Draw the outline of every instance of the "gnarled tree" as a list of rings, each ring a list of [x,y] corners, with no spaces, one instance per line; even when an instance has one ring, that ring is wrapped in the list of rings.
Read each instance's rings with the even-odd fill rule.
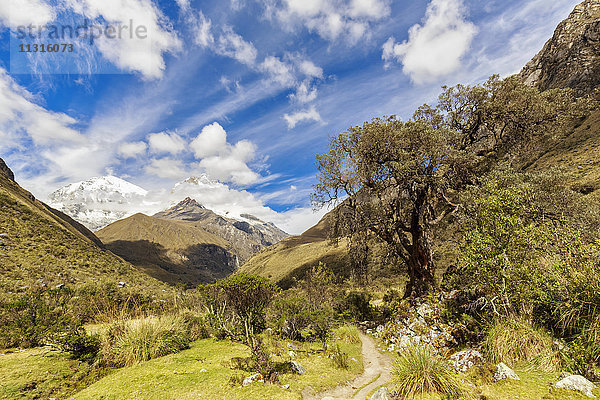
[[[332,237],[348,236],[355,245],[373,238],[385,244],[391,254],[404,262],[408,270],[409,280],[405,295],[421,294],[435,283],[435,266],[433,256],[433,228],[459,207],[454,202],[459,192],[500,163],[512,163],[533,144],[560,135],[579,115],[570,90],[554,90],[542,93],[521,83],[515,78],[500,80],[494,77],[483,85],[472,87],[460,85],[443,91],[437,107],[423,106],[418,109],[411,121],[403,122],[395,117],[377,118],[360,126],[352,127],[331,139],[329,153],[317,156],[319,183],[315,186],[314,203],[320,205],[345,201],[337,210],[336,218],[332,226]]]

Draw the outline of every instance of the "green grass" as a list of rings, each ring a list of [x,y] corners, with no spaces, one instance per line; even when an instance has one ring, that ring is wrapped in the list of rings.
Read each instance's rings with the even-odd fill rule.
[[[341,349],[359,362],[350,361],[350,366],[348,370],[334,368],[332,361],[320,352],[321,344],[295,343],[300,349],[296,352],[296,360],[306,368],[307,372],[302,375],[286,374],[280,375],[280,385],[290,384],[290,388],[286,390],[277,385],[256,383],[244,388],[230,382],[231,376],[247,376],[251,373],[231,369],[231,359],[235,357],[249,357],[248,347],[228,341],[218,341],[214,339],[205,339],[194,342],[189,350],[118,370],[105,378],[76,394],[73,399],[170,399],[216,399],[239,400],[264,399],[302,399],[301,393],[304,388],[310,386],[318,392],[352,379],[362,372],[361,344],[337,341]],[[287,359],[287,349],[284,341],[280,356],[274,355],[274,361],[283,361]],[[208,372],[200,373],[205,368]]]
[[[509,365],[524,361],[530,362],[540,369],[550,372],[555,371],[560,369],[561,365],[560,357],[554,349],[554,339],[542,329],[533,326],[527,321],[522,319],[515,318],[504,321],[496,321],[488,333],[484,343],[484,352],[489,359],[494,363],[498,363],[503,362]]]
[[[93,382],[99,372],[92,369],[86,364],[69,359],[67,355],[45,349],[37,348],[19,352],[0,354],[0,399],[31,399],[66,398],[81,388]]]
[[[463,388],[461,383],[453,371],[451,366],[448,361],[434,352],[431,346],[427,345],[419,345],[411,344],[402,351],[398,353],[398,357],[395,361],[392,373],[392,380],[395,388],[402,397],[413,398],[424,394],[437,393],[455,398],[459,398],[463,393]]]

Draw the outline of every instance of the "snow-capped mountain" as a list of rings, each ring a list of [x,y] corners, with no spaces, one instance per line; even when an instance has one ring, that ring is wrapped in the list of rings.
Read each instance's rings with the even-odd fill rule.
[[[105,176],[92,178],[88,180],[71,184],[57,190],[49,195],[49,202],[51,206],[58,209],[83,224],[91,230],[96,231],[116,221],[138,212],[141,206],[145,204],[148,193],[145,189],[119,178],[112,176]]]

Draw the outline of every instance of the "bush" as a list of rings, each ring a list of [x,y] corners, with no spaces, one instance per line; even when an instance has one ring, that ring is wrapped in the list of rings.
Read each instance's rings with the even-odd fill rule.
[[[286,298],[281,298],[277,299],[272,302],[268,311],[268,318],[270,326],[279,334],[291,340],[302,340],[302,331],[306,329],[311,323],[311,314],[306,300],[300,297],[290,297]]]
[[[40,290],[27,293],[16,299],[0,302],[0,348],[21,347],[35,347],[43,345],[58,335],[78,330],[82,325],[82,321],[69,312],[68,304],[73,295],[71,291],[67,289],[59,290]]]
[[[421,345],[411,344],[402,351],[398,353],[399,357],[395,360],[392,375],[394,384],[398,393],[401,398],[412,398],[429,393],[435,393],[447,396],[451,398],[458,398],[463,395],[463,389],[449,362],[434,352],[432,348],[428,345]]]
[[[532,363],[539,368],[548,372],[560,370],[561,364],[561,359],[558,353],[554,348],[554,339],[542,329],[534,327],[530,322],[520,318],[512,318],[501,321],[496,321],[489,331],[483,343],[486,356],[494,363],[498,363],[503,362],[509,364],[513,364],[524,361]]]
[[[73,358],[92,364],[96,359],[100,350],[101,344],[101,340],[99,334],[88,335],[83,328],[80,328],[62,335],[56,338],[57,344],[62,351],[69,352]]]
[[[189,347],[190,339],[187,325],[182,317],[176,316],[162,316],[160,317],[150,317],[126,321],[118,321],[111,326],[103,340],[101,352],[102,360],[105,364],[118,367],[127,366],[181,351]]]
[[[370,302],[371,296],[369,293],[357,291],[351,291],[339,300],[336,309],[338,313],[343,319],[357,322],[371,320],[375,319],[375,311]]]

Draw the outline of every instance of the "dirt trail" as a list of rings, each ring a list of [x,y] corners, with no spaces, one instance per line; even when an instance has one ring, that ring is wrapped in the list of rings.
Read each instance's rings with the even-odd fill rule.
[[[340,385],[335,388],[325,392],[317,394],[313,394],[303,393],[303,400],[344,400],[357,399],[364,400],[369,393],[374,389],[390,381],[391,362],[390,358],[377,350],[374,340],[370,337],[361,333],[360,338],[362,342],[362,350],[364,369],[364,373],[349,384]],[[367,385],[359,390],[363,385]]]

